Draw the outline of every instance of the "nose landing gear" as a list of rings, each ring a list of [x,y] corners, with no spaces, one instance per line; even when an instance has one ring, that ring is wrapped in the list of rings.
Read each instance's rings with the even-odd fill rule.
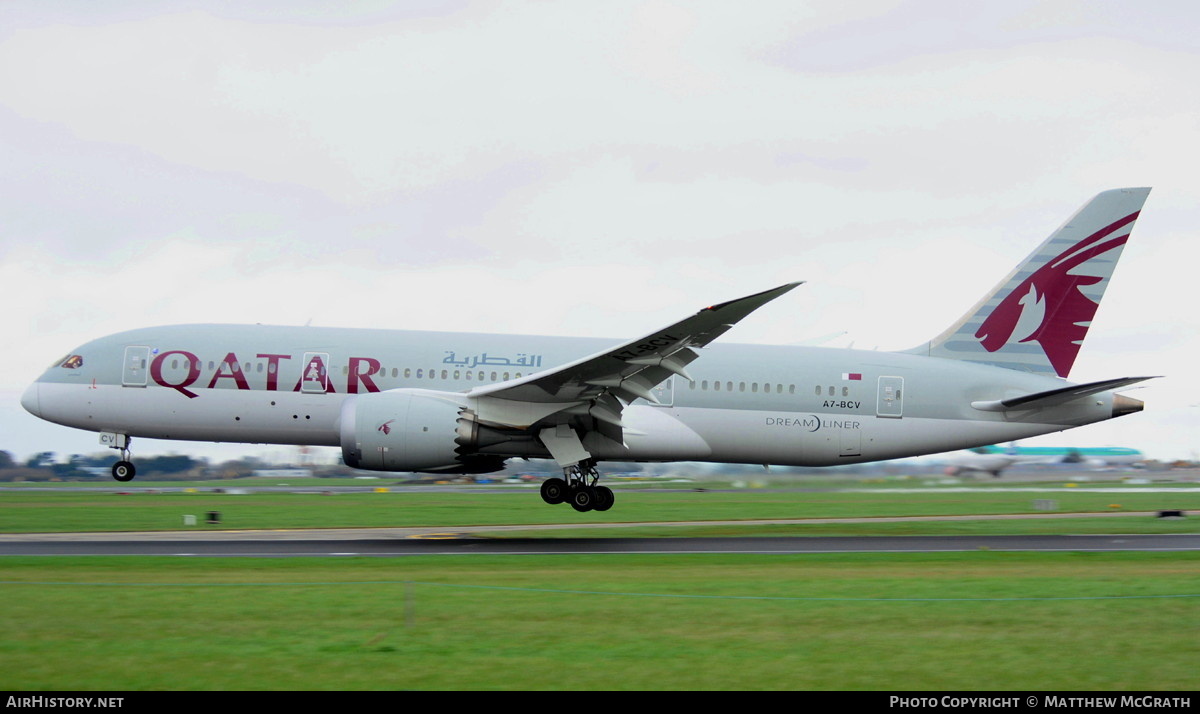
[[[615,495],[610,488],[598,485],[599,473],[596,469],[594,460],[580,462],[564,468],[564,478],[552,478],[545,481],[541,488],[541,496],[547,504],[569,503],[578,513],[592,510],[607,511],[614,505]]]
[[[115,435],[116,444],[109,447],[117,449],[121,452],[121,459],[113,465],[111,470],[113,478],[120,482],[126,482],[130,481],[135,477],[136,469],[130,460],[131,456],[130,444],[132,440],[131,438],[123,435]]]
[[[135,478],[136,470],[133,464],[129,461],[123,458],[112,466],[112,475],[115,480],[122,482],[127,482]]]

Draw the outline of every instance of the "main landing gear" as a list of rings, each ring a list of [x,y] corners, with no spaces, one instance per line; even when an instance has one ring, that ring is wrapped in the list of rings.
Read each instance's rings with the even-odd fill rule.
[[[130,460],[131,456],[131,451],[129,445],[132,440],[129,436],[121,440],[122,445],[110,447],[120,450],[121,455],[121,459],[113,465],[111,470],[113,478],[120,482],[126,482],[130,481],[135,477],[136,469]]]
[[[583,512],[592,510],[601,511],[608,511],[615,502],[614,492],[607,487],[597,485],[599,477],[594,461],[588,460],[564,468],[564,478],[550,478],[541,485],[541,496],[546,503],[553,504],[568,502],[576,511]]]

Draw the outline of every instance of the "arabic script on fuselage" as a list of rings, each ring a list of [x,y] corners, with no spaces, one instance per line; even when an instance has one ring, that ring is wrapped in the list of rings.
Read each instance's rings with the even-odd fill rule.
[[[475,368],[480,366],[519,367],[527,368],[540,367],[543,359],[542,355],[533,355],[525,353],[517,353],[516,357],[511,357],[490,355],[486,352],[476,355],[458,357],[455,351],[446,351],[446,357],[442,360],[442,364],[449,364],[469,368]]]

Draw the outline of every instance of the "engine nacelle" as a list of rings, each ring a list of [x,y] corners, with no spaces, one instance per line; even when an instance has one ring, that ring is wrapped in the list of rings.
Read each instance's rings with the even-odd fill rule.
[[[341,408],[340,435],[344,463],[353,468],[382,471],[480,472],[461,457],[460,443],[456,440],[459,416],[467,401],[463,395],[431,390],[400,389],[382,392],[362,394],[346,399]],[[496,468],[504,466],[502,459]]]

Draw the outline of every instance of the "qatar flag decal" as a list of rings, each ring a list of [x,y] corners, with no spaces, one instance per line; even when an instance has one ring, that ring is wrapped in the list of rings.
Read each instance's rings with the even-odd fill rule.
[[[842,373],[842,381],[862,381],[862,373]]]

